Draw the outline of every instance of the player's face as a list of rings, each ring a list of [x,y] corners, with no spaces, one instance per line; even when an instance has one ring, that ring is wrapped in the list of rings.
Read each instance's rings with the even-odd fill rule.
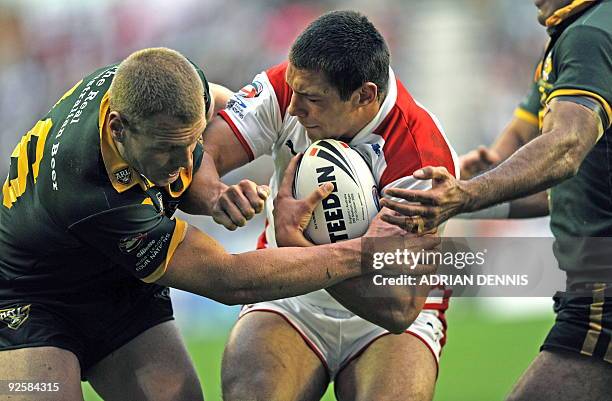
[[[157,186],[165,186],[179,179],[181,169],[191,169],[193,164],[192,154],[197,143],[203,132],[206,125],[205,117],[193,124],[187,125],[179,123],[166,116],[156,116],[151,119],[147,130],[141,129],[137,132],[128,130],[124,144],[124,156],[129,164]]]
[[[350,137],[355,134],[355,121],[358,117],[357,108],[352,100],[345,101],[341,100],[337,90],[329,84],[324,74],[320,72],[298,69],[289,64],[286,75],[286,81],[293,92],[289,106],[287,110],[290,115],[295,116],[306,129],[307,134],[311,140],[315,140],[327,138],[335,138]]]
[[[538,9],[538,20],[540,24],[545,25],[546,19],[553,15],[555,11],[570,4],[573,0],[534,0],[534,4]]]

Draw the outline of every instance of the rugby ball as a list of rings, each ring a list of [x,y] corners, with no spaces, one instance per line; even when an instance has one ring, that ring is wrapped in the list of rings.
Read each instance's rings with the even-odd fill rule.
[[[316,207],[310,222],[304,232],[306,237],[315,244],[325,244],[362,236],[367,230],[370,223],[379,210],[378,199],[379,195],[375,180],[368,165],[358,152],[352,149],[346,143],[335,140],[327,139],[314,142],[305,152],[296,171],[294,179],[294,198],[303,199],[321,185],[330,181],[334,186],[333,192]]]

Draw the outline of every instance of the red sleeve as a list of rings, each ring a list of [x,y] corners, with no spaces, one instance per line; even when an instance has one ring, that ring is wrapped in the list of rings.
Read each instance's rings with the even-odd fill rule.
[[[288,62],[286,61],[265,71],[274,89],[280,109],[281,119],[284,119],[285,113],[291,101],[292,91],[287,83],[285,78]]]

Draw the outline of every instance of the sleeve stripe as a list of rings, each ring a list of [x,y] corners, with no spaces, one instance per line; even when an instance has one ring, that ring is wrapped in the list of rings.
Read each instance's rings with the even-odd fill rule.
[[[250,146],[245,139],[237,127],[234,123],[231,118],[225,111],[226,110],[222,110],[217,114],[224,119],[231,129],[234,134],[241,144],[249,157],[249,161],[254,161],[254,154]]]
[[[539,126],[539,124],[538,117],[530,112],[522,108],[519,107],[515,109],[514,113],[514,117],[535,126]]]
[[[184,240],[187,230],[188,224],[184,221],[178,218],[175,218],[176,224],[170,243],[166,257],[165,262],[160,265],[155,271],[148,276],[142,279],[145,283],[152,283],[160,279],[164,275],[166,271],[170,261],[174,255],[174,253],[180,244]]]
[[[560,96],[570,96],[574,95],[591,97],[595,99],[600,102],[606,113],[608,117],[608,121],[612,122],[612,108],[608,102],[601,96],[595,93],[588,91],[576,89],[560,89],[552,92],[547,98],[546,103],[550,102],[554,98]],[[606,129],[610,127],[605,127]]]

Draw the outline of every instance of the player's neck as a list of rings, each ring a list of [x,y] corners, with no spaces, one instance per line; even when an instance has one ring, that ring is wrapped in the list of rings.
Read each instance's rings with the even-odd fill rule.
[[[384,97],[379,100],[371,103],[355,111],[357,114],[354,120],[353,119],[354,123],[349,132],[349,134],[343,136],[342,139],[348,141],[349,141],[365,128],[377,115],[380,109],[383,102],[384,102]]]

